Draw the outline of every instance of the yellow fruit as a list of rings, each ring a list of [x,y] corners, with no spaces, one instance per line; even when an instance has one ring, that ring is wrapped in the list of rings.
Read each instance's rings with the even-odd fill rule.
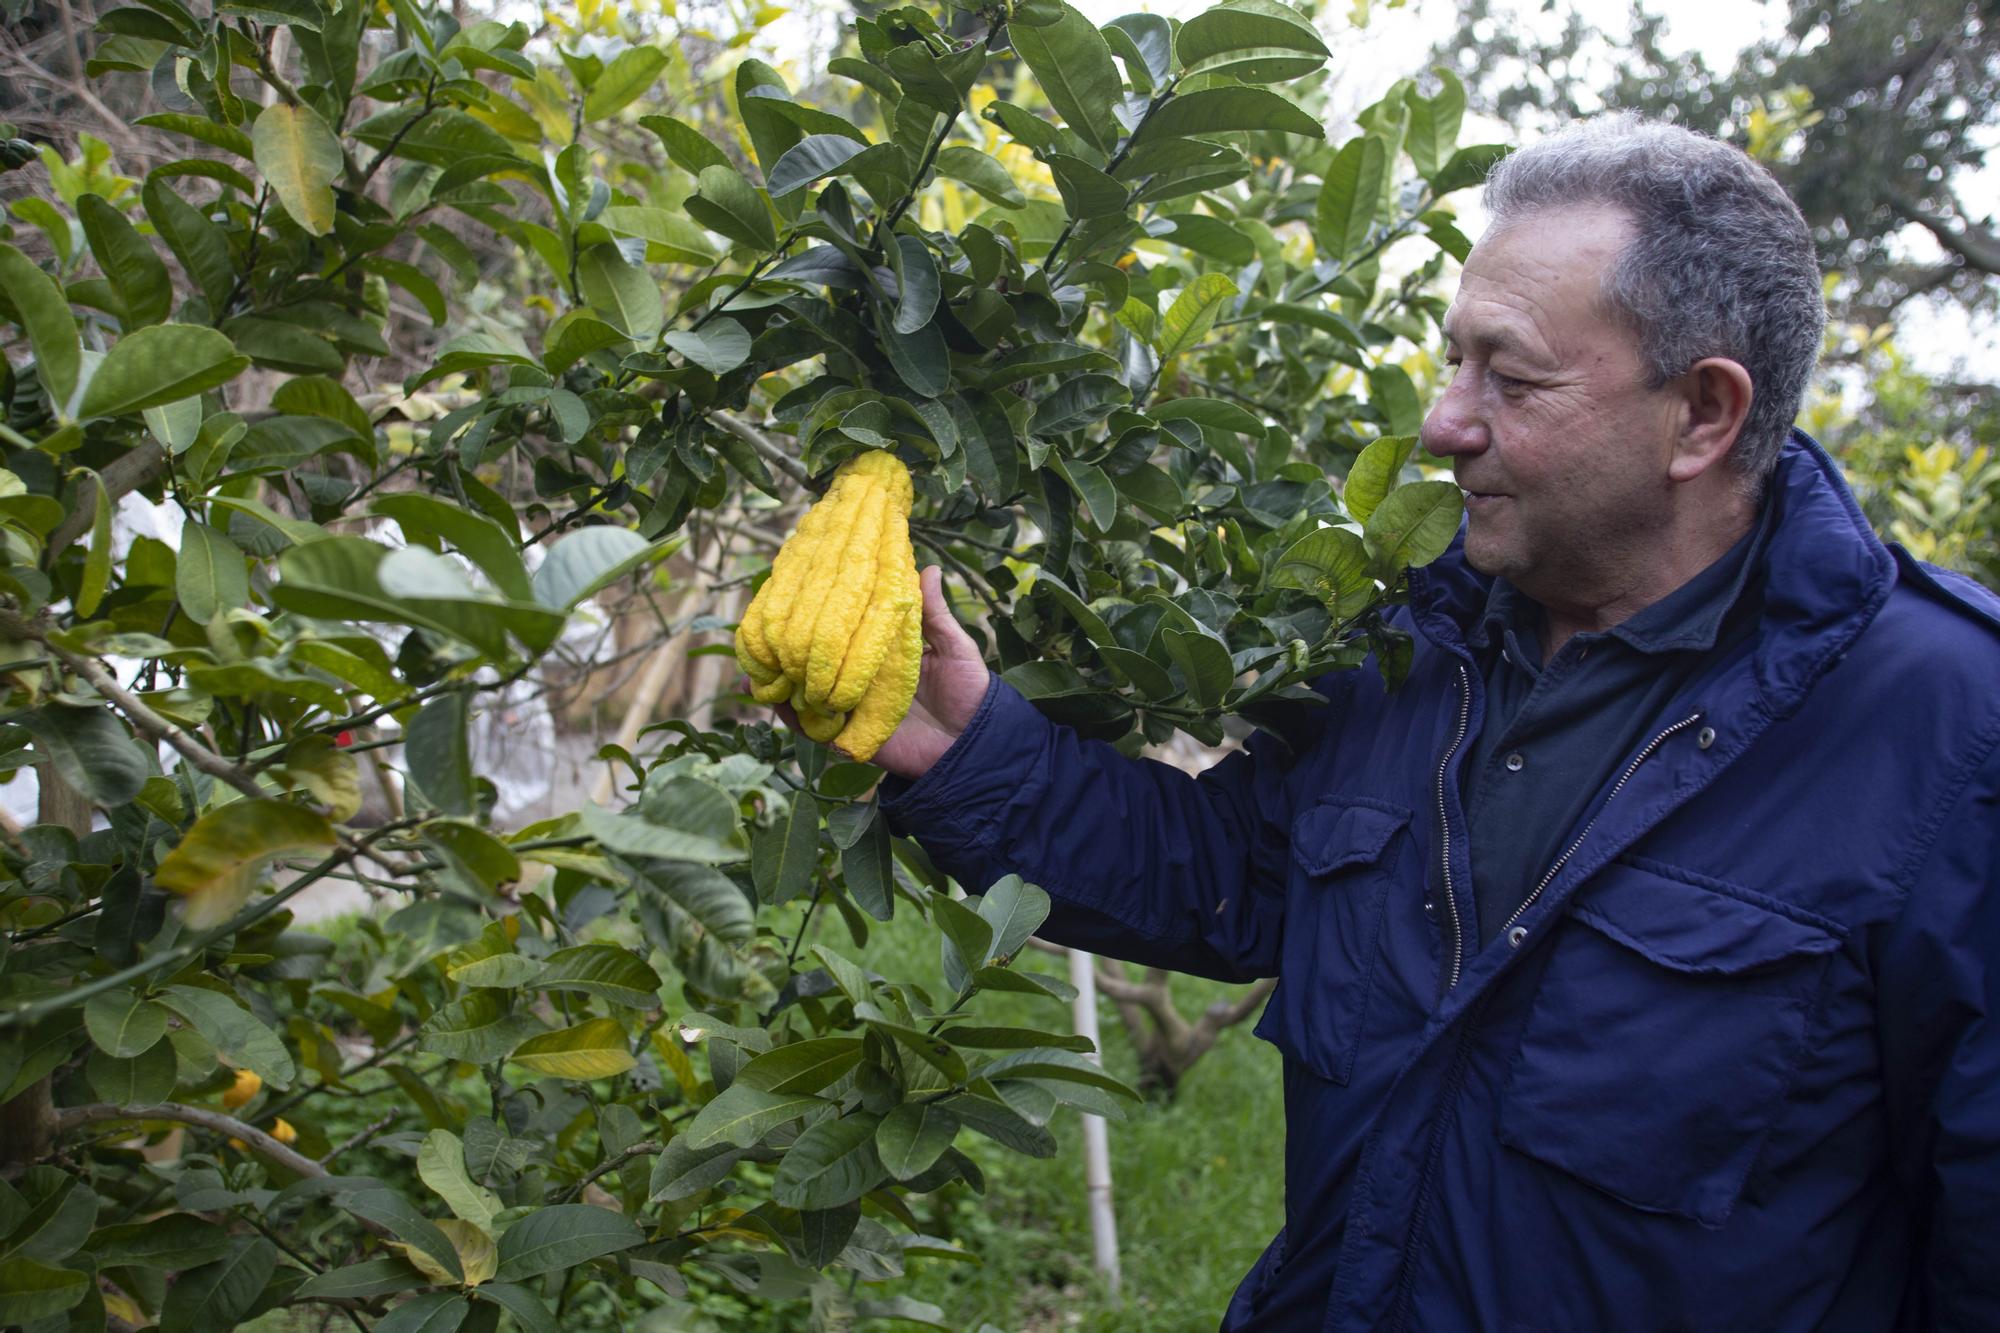
[[[269,1132],[274,1139],[283,1144],[289,1145],[294,1143],[297,1138],[297,1132],[294,1127],[282,1118],[277,1118]]]
[[[222,1100],[224,1106],[229,1109],[236,1109],[248,1103],[262,1089],[261,1077],[252,1070],[237,1070],[233,1085],[223,1093]]]
[[[847,724],[833,740],[833,745],[857,761],[871,760],[881,745],[892,735],[908,711],[919,680],[923,645],[921,608],[911,606],[897,627],[896,639],[868,689],[849,716]]]
[[[751,682],[753,696],[765,703],[791,702],[805,735],[822,742],[846,735],[870,756],[907,712],[921,658],[920,590],[908,530],[914,489],[908,470],[893,453],[877,449],[850,458],[839,467],[826,493],[811,507],[777,555],[770,576],[743,615],[735,636],[735,656]]]

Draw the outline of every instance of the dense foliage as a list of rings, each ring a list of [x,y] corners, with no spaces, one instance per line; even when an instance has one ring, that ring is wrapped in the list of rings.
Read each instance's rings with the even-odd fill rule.
[[[170,0],[104,13],[92,73],[144,79],[176,108],[145,118],[189,151],[134,180],[95,142],[22,165],[47,176],[0,247],[8,364],[0,384],[0,628],[7,765],[37,767],[44,818],[5,848],[0,1028],[7,1178],[0,1186],[0,1322],[35,1328],[223,1328],[285,1306],[380,1330],[622,1325],[642,1309],[718,1291],[809,1303],[815,1326],[938,1313],[880,1290],[914,1259],[967,1257],[924,1229],[927,1197],[981,1186],[962,1134],[1045,1156],[1061,1106],[1117,1116],[1128,1093],[1064,1032],[1064,983],[1016,964],[1047,898],[1018,880],[955,889],[876,815],[874,770],[789,733],[746,700],[663,719],[615,761],[627,798],[508,828],[471,756],[471,720],[555,668],[577,623],[648,610],[673,552],[691,585],[675,630],[726,630],[799,512],[846,457],[892,448],[914,471],[918,553],[945,565],[997,668],[1051,715],[1128,749],[1183,732],[1207,743],[1315,705],[1308,678],[1397,648],[1377,611],[1456,531],[1458,490],[1408,466],[1441,303],[1429,290],[1444,254],[1466,251],[1444,198],[1477,180],[1499,150],[1456,147],[1463,92],[1399,83],[1337,147],[1314,114],[1330,51],[1308,19],[1274,0],[1234,0],[1184,23],[1136,13],[1099,28],[1058,0],[865,18],[809,95],[739,50],[696,72],[682,47],[455,19],[415,1],[220,0],[210,18]],[[295,895],[345,877],[398,902],[341,949],[291,926]],[[942,987],[877,971],[869,930],[901,907],[935,933]],[[527,300],[475,311],[459,300],[496,244],[523,270]],[[130,493],[175,506],[181,537],[120,540],[113,510]],[[982,1021],[991,992],[1046,998],[1044,1027]],[[375,384],[380,366],[415,361],[400,387]],[[323,1124],[372,1117],[339,1143]]]

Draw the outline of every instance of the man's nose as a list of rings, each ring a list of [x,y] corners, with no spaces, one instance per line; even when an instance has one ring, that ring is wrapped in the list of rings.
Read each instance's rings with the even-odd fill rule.
[[[1422,423],[1419,438],[1424,448],[1433,455],[1442,458],[1480,452],[1488,443],[1488,431],[1468,382],[1472,377],[1462,374],[1455,375],[1436,400]]]

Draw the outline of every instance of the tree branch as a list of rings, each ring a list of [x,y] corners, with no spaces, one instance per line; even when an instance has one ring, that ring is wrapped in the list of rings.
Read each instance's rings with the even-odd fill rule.
[[[1898,193],[1891,196],[1891,204],[1901,216],[1926,228],[1946,250],[1961,257],[1969,266],[1988,274],[2000,274],[2000,235],[1964,222],[1955,228],[1949,219],[1928,209],[1910,197]]]
[[[747,443],[770,463],[804,489],[810,489],[810,475],[798,460],[783,450],[769,437],[756,427],[726,411],[712,410],[706,414],[711,421]]]
[[[99,1103],[63,1108],[57,1111],[57,1134],[68,1134],[90,1123],[132,1121],[173,1121],[202,1128],[240,1140],[260,1154],[300,1176],[322,1179],[330,1174],[322,1164],[299,1153],[262,1130],[224,1113],[194,1106],[168,1102],[148,1106],[128,1107]]]

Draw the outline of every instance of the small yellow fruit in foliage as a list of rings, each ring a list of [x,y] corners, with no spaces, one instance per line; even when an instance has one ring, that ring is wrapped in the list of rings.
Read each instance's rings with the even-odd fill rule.
[[[791,702],[802,730],[813,740],[831,743],[856,760],[868,760],[901,722],[913,697],[922,652],[920,594],[908,523],[914,490],[907,468],[893,453],[877,450],[851,457],[836,470],[832,483],[777,554],[771,575],[745,612],[736,635],[736,654],[758,700],[768,703]]]
[[[277,1118],[269,1132],[278,1142],[288,1145],[293,1144],[297,1138],[297,1132],[295,1128],[282,1118]]]
[[[252,1070],[237,1070],[234,1084],[224,1092],[222,1099],[225,1108],[236,1109],[246,1104],[259,1093],[262,1085],[261,1077]]]

